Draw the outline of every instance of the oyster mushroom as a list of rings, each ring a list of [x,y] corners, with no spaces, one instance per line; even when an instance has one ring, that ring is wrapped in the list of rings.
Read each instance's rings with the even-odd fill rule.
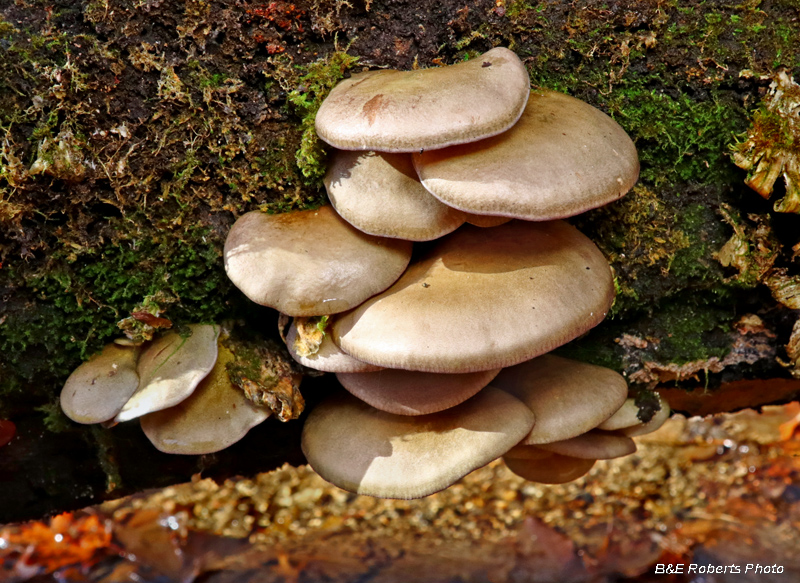
[[[372,235],[416,241],[425,241],[438,238],[454,230],[464,223],[465,214],[440,202],[423,187],[418,178],[410,155],[372,152],[361,152],[337,150],[333,153],[324,182],[332,205],[341,216],[359,230]]]
[[[397,239],[379,238],[360,232],[345,221],[329,205],[315,210],[270,215],[256,211],[244,215],[237,220],[227,238],[224,249],[225,269],[232,282],[254,302],[274,308],[289,316],[313,316],[337,313],[354,307],[390,286],[403,272],[411,257],[411,243]]]
[[[379,410],[400,415],[426,415],[453,407],[467,400],[490,383],[499,373],[501,369],[457,374],[431,373],[393,369],[385,369],[375,372],[351,373],[337,373],[337,379],[350,393]]]
[[[596,460],[570,457],[548,452],[543,452],[547,455],[539,455],[543,451],[531,446],[521,446],[527,449],[538,450],[533,455],[515,448],[502,457],[508,469],[517,475],[529,481],[547,484],[562,484],[575,480],[588,473],[595,464]]]
[[[234,386],[229,379],[226,366],[236,360],[233,353],[224,346],[219,346],[219,355],[213,368],[189,397],[173,407],[144,415],[141,419],[141,425],[145,434],[157,449],[165,453],[191,455],[207,454],[222,450],[242,439],[251,428],[261,423],[270,416],[270,410],[252,404],[240,389]]]
[[[351,492],[385,498],[411,499],[425,496],[447,487],[471,471],[488,463],[506,452],[529,432],[534,422],[533,414],[517,399],[502,391],[488,387],[477,395],[455,407],[434,414],[414,417],[395,415],[378,410],[346,393],[333,396],[318,406],[307,419],[302,436],[302,450],[313,469],[332,484]]]
[[[503,132],[513,125],[522,113],[530,91],[530,81],[524,65],[512,51],[499,46],[472,60],[451,66],[410,71],[380,70],[356,74],[338,84],[321,105],[315,120],[316,131],[320,138],[336,148],[347,150],[374,150],[388,152],[411,152],[473,141]]]
[[[636,444],[631,438],[621,435],[617,435],[599,430],[592,430],[577,436],[561,441],[537,445],[540,449],[557,454],[575,458],[596,460],[601,459],[612,459],[629,455],[636,452]]]
[[[591,430],[610,417],[624,405],[628,392],[627,383],[623,377],[613,370],[549,354],[503,370],[491,384],[496,387],[511,393],[530,407],[538,421],[523,443],[533,445],[557,442],[576,437]]]
[[[136,370],[140,349],[135,346],[122,346],[112,343],[105,346],[101,352],[93,356],[74,370],[65,383],[60,395],[61,408],[70,419],[79,423],[88,424],[105,422],[115,417],[135,392],[139,384],[139,376]]]
[[[218,353],[217,342],[221,329],[214,325],[192,325],[188,327],[191,332],[189,336],[182,336],[176,332],[171,332],[157,339],[144,350],[138,362],[137,369],[139,380],[138,388],[114,418],[115,422],[127,421],[151,412],[172,407],[190,396],[202,380],[214,367]]]
[[[343,351],[359,360],[384,367],[433,372],[471,372],[513,365],[549,351],[584,333],[603,319],[612,302],[614,291],[610,269],[602,254],[589,239],[565,222],[530,223],[514,221],[489,229],[466,226],[438,241],[425,256],[414,262],[392,287],[349,312],[335,318],[330,328],[333,339]],[[570,286],[571,294],[564,293],[565,284]]]
[[[569,217],[614,201],[624,195],[637,181],[639,170],[638,158],[634,144],[621,127],[604,113],[577,99],[552,91],[534,90],[522,116],[509,131],[488,139],[443,149],[414,153],[414,164],[422,183],[433,195],[446,204],[469,213],[503,216],[538,221]]]
[[[286,340],[287,349],[294,360],[302,365],[318,371],[338,373],[353,373],[381,371],[382,367],[362,362],[346,354],[334,343],[329,334],[324,334],[315,353],[302,354],[297,350],[296,343],[298,336],[297,322],[293,321],[289,329]]]

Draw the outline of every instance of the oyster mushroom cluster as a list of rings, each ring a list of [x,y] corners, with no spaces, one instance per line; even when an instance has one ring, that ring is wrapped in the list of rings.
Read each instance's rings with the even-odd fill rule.
[[[225,244],[225,266],[231,281],[253,300],[294,318],[285,340],[292,357],[307,367],[335,374],[349,393],[332,396],[313,411],[304,426],[303,449],[310,464],[323,477],[346,490],[380,497],[411,498],[441,490],[469,472],[501,456],[522,475],[546,458],[570,470],[540,471],[540,481],[564,481],[589,470],[595,459],[630,450],[632,442],[619,431],[642,422],[626,419],[610,428],[600,426],[626,408],[627,384],[613,371],[543,355],[579,336],[603,320],[614,298],[613,276],[604,256],[589,239],[561,219],[616,200],[631,188],[638,176],[638,157],[629,136],[608,116],[579,100],[550,91],[531,89],[526,69],[513,52],[498,47],[473,60],[453,66],[407,72],[383,70],[357,73],[334,88],[319,110],[315,123],[319,136],[334,148],[325,183],[332,206],[283,215],[246,214],[235,223]],[[582,450],[570,441],[577,438],[592,445]]]
[[[110,425],[139,418],[145,434],[157,449],[165,453],[182,454],[204,454],[219,451],[240,440],[249,430],[269,417],[276,408],[253,402],[253,398],[231,381],[231,372],[236,370],[236,359],[218,325],[195,324],[182,330],[169,332],[152,341],[140,343],[122,339],[110,344],[76,369],[66,381],[60,396],[61,409],[71,420],[85,424],[103,423]],[[294,390],[299,382],[286,367],[281,382],[288,383]]]

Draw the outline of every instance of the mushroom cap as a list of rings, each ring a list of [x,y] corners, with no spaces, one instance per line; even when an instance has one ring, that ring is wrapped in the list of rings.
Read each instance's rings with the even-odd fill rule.
[[[636,451],[636,444],[631,438],[597,430],[593,430],[571,438],[556,442],[537,445],[543,450],[566,456],[584,459],[612,459],[629,455]]]
[[[311,466],[325,479],[339,487],[351,492],[385,498],[411,499],[425,496],[444,489],[471,471],[499,457],[527,434],[534,423],[533,415],[520,401],[508,394],[491,387],[487,387],[474,397],[456,407],[434,414],[414,417],[395,415],[377,410],[347,393],[336,394],[314,409],[305,424],[302,437],[302,449]]]
[[[212,370],[217,359],[218,351],[217,342],[220,332],[219,325],[190,325],[191,335],[183,337],[176,332],[171,332],[152,342],[142,353],[138,363],[139,384],[137,390],[124,405],[114,419],[115,422],[127,421],[149,413],[174,406],[190,396],[204,377]]]
[[[587,432],[612,415],[623,405],[628,393],[626,380],[615,371],[594,365],[547,354],[540,357],[503,370],[491,384],[496,387],[511,393],[531,408],[537,419],[536,424],[524,441],[527,446],[555,442],[571,438]]]
[[[501,369],[458,374],[432,373],[394,369],[384,369],[376,372],[356,373],[337,373],[337,379],[351,394],[379,410],[399,415],[425,415],[451,408],[469,399],[491,382]]]
[[[597,429],[608,431],[614,431],[633,426],[643,424],[638,417],[639,408],[635,403],[635,398],[628,398],[618,410],[613,415],[597,426]]]
[[[145,434],[157,449],[166,453],[192,455],[207,454],[222,450],[243,438],[249,430],[270,416],[269,410],[255,405],[248,400],[243,391],[235,387],[229,380],[226,364],[234,362],[235,358],[230,350],[223,346],[219,346],[219,358],[210,373],[205,377],[191,396],[173,407],[145,415],[141,419],[141,426]]]
[[[317,135],[330,145],[347,150],[375,150],[389,152],[410,152],[474,141],[503,132],[514,124],[522,113],[530,91],[530,81],[524,65],[512,51],[499,46],[472,60],[450,66],[410,71],[380,70],[356,74],[338,84],[320,106],[315,120]]]
[[[61,392],[60,399],[61,408],[67,416],[74,421],[86,424],[99,423],[110,420],[120,411],[139,385],[139,377],[136,371],[136,365],[140,351],[138,347],[124,346],[112,343],[105,346],[101,352],[93,356],[74,370],[67,380]]]
[[[297,336],[297,328],[294,320],[289,329],[286,340],[287,348],[290,354],[295,361],[306,367],[325,372],[341,373],[364,373],[382,370],[382,367],[366,363],[358,360],[345,353],[334,343],[329,334],[325,334],[317,352],[313,355],[305,356],[298,354],[294,347]]]
[[[410,154],[398,154],[336,150],[333,154],[324,182],[332,205],[342,218],[361,231],[372,235],[416,241],[432,240],[451,232],[464,223],[464,214],[440,202],[427,191],[419,181]]]
[[[341,218],[330,205],[313,210],[270,215],[255,210],[239,218],[231,229],[224,247],[225,269],[232,282],[254,302],[271,307],[291,316],[313,316],[337,313],[358,305],[371,296],[384,290],[400,276],[410,260],[411,242],[375,237],[358,231]]]
[[[540,459],[525,459],[521,457],[514,457],[504,456],[503,460],[510,471],[519,476],[529,481],[547,484],[563,484],[579,478],[589,472],[597,460],[581,459],[551,453],[548,457]]]
[[[617,432],[628,437],[634,437],[648,434],[654,432],[658,429],[668,420],[671,415],[671,410],[665,399],[656,393],[661,406],[660,410],[656,412],[654,416],[646,423],[642,423],[621,429]]]
[[[414,163],[423,184],[432,194],[448,205],[470,213],[498,215],[538,221],[569,217],[618,199],[632,187],[638,178],[639,164],[635,146],[623,129],[603,112],[577,99],[552,91],[534,90],[519,122],[507,132],[491,138],[442,150],[414,153]]]
[[[487,228],[498,226],[510,221],[512,218],[508,217],[463,213],[466,219],[466,222],[475,226]]]
[[[566,222],[530,223],[513,221],[497,227],[485,229],[467,225],[433,245],[427,254],[413,263],[392,287],[353,310],[336,318],[330,328],[334,340],[341,349],[359,360],[386,367],[433,372],[471,372],[513,365],[554,349],[585,332],[603,319],[613,300],[614,288],[610,269],[602,254],[590,240]],[[571,285],[571,293],[565,293],[565,285]]]

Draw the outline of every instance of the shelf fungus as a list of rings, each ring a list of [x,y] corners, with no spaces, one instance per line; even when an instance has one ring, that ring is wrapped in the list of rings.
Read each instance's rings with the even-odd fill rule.
[[[779,71],[775,76],[770,86],[769,91],[761,106],[755,113],[745,139],[732,147],[732,156],[736,165],[749,172],[745,183],[765,198],[769,198],[779,177],[783,176],[785,184],[785,196],[774,204],[774,211],[800,214],[800,86],[784,71]]]

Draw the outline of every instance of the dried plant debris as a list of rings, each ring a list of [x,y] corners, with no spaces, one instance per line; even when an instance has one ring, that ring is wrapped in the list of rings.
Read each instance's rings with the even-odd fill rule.
[[[717,260],[725,267],[734,267],[739,273],[728,280],[751,287],[764,280],[771,270],[778,256],[780,245],[774,235],[768,221],[768,217],[762,215],[750,214],[748,218],[752,224],[748,223],[729,205],[724,204],[719,208],[724,220],[733,228],[734,233],[731,237],[716,254]]]
[[[794,324],[789,341],[785,347],[788,358],[788,362],[781,359],[776,359],[778,363],[787,368],[792,376],[795,378],[800,379],[800,318]]]
[[[299,317],[295,319],[295,324],[297,332],[293,347],[297,354],[304,357],[312,356],[318,353],[321,344],[326,334],[326,329],[329,317],[327,316]]]
[[[130,316],[119,321],[117,325],[131,342],[138,344],[151,340],[158,331],[172,328],[172,322],[162,315],[170,304],[176,303],[179,299],[165,292],[158,292],[153,295],[146,296],[141,304],[133,309]]]
[[[779,71],[773,79],[768,93],[761,106],[754,115],[745,140],[734,145],[732,157],[737,166],[748,171],[746,184],[765,198],[769,198],[777,179],[782,175],[784,179],[786,189],[785,196],[774,204],[774,209],[779,212],[800,213],[800,87],[786,71]]]
[[[231,336],[222,342],[234,353],[235,361],[226,365],[231,382],[242,390],[250,401],[260,406],[269,408],[279,420],[284,421],[298,418],[304,409],[305,401],[299,390],[301,376],[294,368],[292,360],[281,347],[270,341],[243,339]]]
[[[786,269],[774,269],[764,283],[769,287],[774,299],[786,307],[793,310],[800,310],[800,276],[789,276]]]

